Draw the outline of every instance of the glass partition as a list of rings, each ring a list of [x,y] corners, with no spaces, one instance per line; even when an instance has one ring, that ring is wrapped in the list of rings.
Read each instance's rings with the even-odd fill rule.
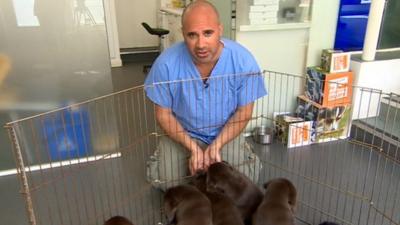
[[[0,85],[0,121],[1,127],[9,121],[51,110],[64,105],[110,93],[112,89],[111,74],[104,15],[103,0],[0,0],[0,53],[7,55],[12,60],[12,70]],[[14,168],[14,161],[5,129],[0,129],[0,170]]]

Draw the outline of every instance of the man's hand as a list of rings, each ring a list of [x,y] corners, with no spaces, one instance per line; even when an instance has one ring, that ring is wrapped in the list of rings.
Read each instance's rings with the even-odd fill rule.
[[[205,150],[204,157],[204,168],[207,169],[212,164],[216,162],[221,162],[221,158],[220,153],[221,147],[213,143],[208,146],[209,147]]]
[[[191,156],[189,160],[189,168],[191,175],[193,175],[199,170],[204,170],[204,153],[202,149],[198,146],[196,145],[192,151],[191,149]]]

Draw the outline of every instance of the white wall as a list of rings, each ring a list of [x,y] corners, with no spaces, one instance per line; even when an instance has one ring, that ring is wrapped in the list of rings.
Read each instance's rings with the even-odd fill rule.
[[[322,49],[333,48],[334,45],[339,7],[340,0],[314,0],[313,2],[311,24],[310,32],[309,37],[309,44],[307,56],[307,66],[316,66],[320,64],[320,58]]]
[[[305,58],[307,54],[308,28],[303,28],[301,29],[279,30],[249,31],[245,31],[237,32],[236,36],[236,40],[243,45],[248,48],[250,52],[252,52],[256,59],[262,69],[298,75],[302,75],[305,67]]]
[[[146,47],[153,46],[158,46],[158,37],[148,34],[142,26],[141,23],[146,22],[153,27],[157,26],[157,13],[159,1],[157,0],[144,1],[140,0],[116,0],[115,3],[118,29],[119,41],[120,48]]]
[[[392,60],[387,60],[367,62],[363,62],[351,61],[351,68],[354,73],[354,85],[357,87],[353,94],[353,119],[358,118],[364,118],[377,115],[379,107],[379,103],[382,97],[389,93],[393,92],[400,95],[400,59],[394,59]],[[362,91],[362,87],[366,87],[376,89],[377,91],[368,90]]]
[[[236,40],[250,49],[256,57],[258,61],[264,69],[300,75],[304,74],[306,66],[315,66],[320,64],[320,57],[322,49],[333,48],[334,44],[338,14],[340,0],[313,0],[312,15],[310,28],[298,29],[275,30],[256,31],[248,32],[238,31]],[[245,6],[248,2],[241,0],[238,7],[242,9],[237,12],[239,20],[247,16]]]

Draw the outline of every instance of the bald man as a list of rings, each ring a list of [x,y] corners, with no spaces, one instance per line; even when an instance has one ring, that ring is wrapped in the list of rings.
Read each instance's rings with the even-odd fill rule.
[[[178,43],[165,50],[157,59],[153,65],[145,82],[146,96],[154,103],[157,122],[167,135],[160,138],[158,147],[154,155],[148,163],[148,178],[154,185],[163,189],[182,183],[181,178],[195,173],[200,170],[206,170],[210,164],[223,160],[228,162],[253,180],[257,182],[261,166],[259,160],[245,140],[240,134],[252,116],[253,102],[266,94],[261,71],[252,54],[238,43],[222,38],[223,27],[220,22],[218,12],[214,6],[207,1],[200,0],[193,2],[186,7],[182,16],[182,32],[185,42]]]

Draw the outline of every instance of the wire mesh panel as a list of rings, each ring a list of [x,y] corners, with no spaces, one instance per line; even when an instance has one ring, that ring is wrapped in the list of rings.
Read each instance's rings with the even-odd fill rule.
[[[289,137],[285,139],[276,137],[272,144],[264,145],[256,143],[249,137],[229,145],[229,151],[235,151],[244,142],[249,143],[251,150],[257,154],[263,167],[259,172],[258,185],[262,184],[275,177],[287,177],[295,184],[300,202],[296,216],[298,224],[316,224],[325,220],[335,221],[341,224],[400,224],[399,189],[400,178],[399,155],[400,122],[399,118],[400,97],[393,93],[387,93],[377,90],[352,86],[352,106],[347,108],[324,107],[301,97],[310,84],[304,77],[266,71],[262,74],[240,74],[211,77],[206,81],[199,79],[163,82],[148,87],[140,86],[7,124],[12,143],[21,185],[21,191],[25,198],[30,224],[101,224],[111,216],[122,215],[133,221],[135,225],[146,225],[164,223],[162,204],[163,192],[154,187],[148,180],[148,162],[152,161],[160,140],[169,135],[177,135],[189,130],[194,137],[200,133],[213,135],[219,133],[227,120],[229,129],[241,129],[240,125],[249,121],[242,133],[247,137],[255,127],[264,126],[274,128],[277,136],[278,117],[282,114],[313,121],[310,128],[299,127],[302,135],[309,134],[311,141],[305,143],[303,139],[294,148],[288,148]],[[178,89],[183,89],[188,104],[195,107],[182,112],[187,115],[173,114],[183,125],[183,129],[179,128],[173,120],[167,120],[167,126],[175,128],[168,131],[157,126],[156,105],[146,97],[146,91],[152,88],[164,99],[177,107],[184,103],[175,101],[169,95],[180,93]],[[227,110],[241,104],[236,99],[253,99],[258,87],[254,76],[261,76],[269,94],[255,101],[251,118],[239,117],[231,119],[235,112]],[[241,86],[235,86],[237,79],[247,82],[246,89],[240,91],[241,95],[224,99],[224,95],[234,95]],[[186,165],[179,167],[177,173],[188,175],[188,169]],[[330,85],[337,89],[344,84],[332,83]],[[171,180],[157,180],[161,184],[167,184]],[[166,158],[168,162],[174,163],[177,159]],[[344,100],[335,104],[344,105],[348,102]],[[200,108],[214,113],[204,114]],[[192,117],[192,124],[184,120]],[[203,121],[200,127],[196,120]]]

